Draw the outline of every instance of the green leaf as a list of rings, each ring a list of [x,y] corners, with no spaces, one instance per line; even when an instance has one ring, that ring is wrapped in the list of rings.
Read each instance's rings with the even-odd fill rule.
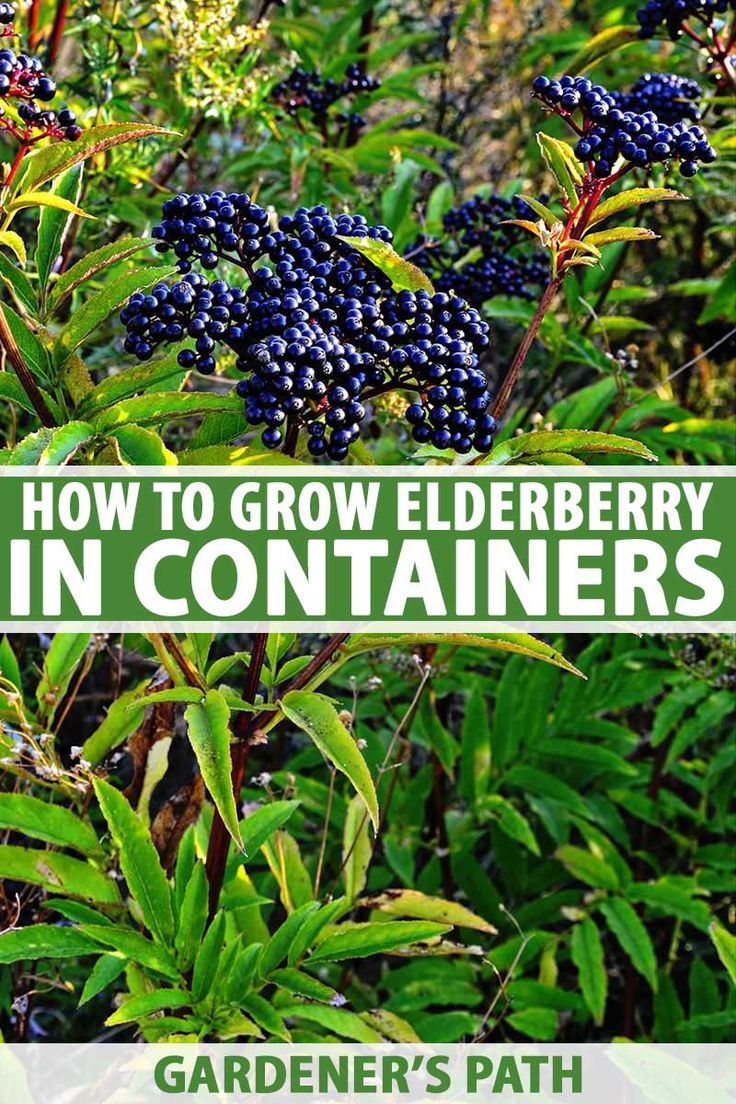
[[[253,1021],[267,1033],[288,1043],[291,1042],[291,1036],[280,1013],[264,997],[252,992],[238,1002],[240,1007],[251,1017]]]
[[[175,1009],[191,1006],[192,996],[184,990],[172,988],[155,990],[125,1001],[105,1022],[106,1026],[113,1026],[142,1020],[155,1013],[167,1009]]]
[[[280,828],[289,820],[299,806],[298,800],[270,802],[249,814],[239,825],[245,851],[247,855],[252,855]]]
[[[0,937],[0,963],[6,964],[26,960],[74,958],[94,953],[99,949],[97,944],[76,928],[42,923],[35,923],[27,927],[5,931]]]
[[[35,261],[40,287],[45,290],[53,266],[60,252],[71,221],[67,210],[47,204],[41,210],[38,227]],[[74,202],[78,201],[81,189],[82,165],[72,168],[55,182],[53,192],[42,194],[47,195],[55,194],[59,198]]]
[[[390,279],[395,290],[425,290],[433,294],[434,289],[430,280],[423,271],[398,254],[390,243],[372,238],[337,235],[338,239],[365,257]]]
[[[286,693],[281,703],[282,710],[287,718],[310,737],[318,748],[335,767],[346,775],[363,800],[374,827],[378,832],[379,816],[378,804],[374,784],[367,766],[354,738],[348,732],[340,720],[337,711],[329,698],[320,694],[297,690]]]
[[[344,924],[323,939],[307,960],[311,964],[318,962],[337,961],[354,958],[361,958],[393,951],[420,943],[434,942],[450,930],[451,925],[426,921],[415,921],[407,920],[373,924]]]
[[[481,931],[487,934],[496,934],[496,927],[461,904],[436,897],[428,896],[418,891],[409,889],[390,889],[374,897],[363,899],[362,905],[404,918],[423,920]]]
[[[666,201],[683,200],[688,197],[672,189],[666,188],[646,188],[636,187],[618,193],[602,202],[594,211],[589,221],[589,227],[594,226],[612,215],[649,203]]]
[[[485,792],[489,784],[492,756],[489,711],[485,696],[477,684],[472,689],[466,701],[461,731],[461,745],[459,789],[467,801],[474,802]]]
[[[286,959],[294,939],[297,935],[308,918],[319,909],[319,902],[309,901],[291,913],[276,931],[265,946],[259,965],[259,973],[265,978]]]
[[[62,847],[70,847],[86,855],[99,854],[100,845],[92,828],[72,811],[61,805],[54,805],[29,794],[15,793],[0,793],[0,828],[9,830]]]
[[[574,877],[593,887],[614,890],[619,888],[619,879],[615,870],[600,858],[590,852],[572,845],[565,845],[555,850],[554,857],[558,859]]]
[[[607,976],[604,960],[603,947],[598,929],[592,919],[586,917],[574,926],[571,941],[571,957],[577,968],[581,991],[586,1004],[598,1026],[602,1024],[604,1016],[607,996]]]
[[[269,976],[269,980],[292,994],[327,1004],[337,996],[336,991],[303,971],[288,967],[272,971]]]
[[[517,197],[534,210],[535,213],[539,215],[549,229],[555,228],[562,220],[548,207],[532,196],[520,195]]]
[[[192,997],[196,1003],[203,1000],[210,992],[216,976],[225,935],[225,912],[220,910],[212,922],[202,942],[194,964],[191,988]]]
[[[0,675],[14,686],[18,691],[22,691],[22,683],[18,661],[14,651],[6,634],[0,638]]]
[[[206,786],[228,831],[238,847],[243,850],[243,842],[239,828],[236,804],[231,782],[232,764],[230,749],[230,710],[222,694],[217,690],[209,690],[201,704],[190,704],[185,711],[185,718],[188,728],[188,736],[196,757]]]
[[[185,393],[177,392],[162,392],[154,394],[139,396],[123,400],[104,411],[94,421],[96,431],[108,433],[122,426],[132,423],[146,427],[156,426],[176,418],[187,418],[198,415],[212,413],[224,414],[242,411],[242,400],[234,395],[222,395],[200,392]]]
[[[657,457],[641,442],[616,435],[594,431],[578,429],[574,430],[542,430],[528,433],[502,441],[478,463],[497,465],[533,460],[539,454],[554,452],[561,453],[617,453],[634,456],[649,461],[656,461]]]
[[[536,1041],[551,1041],[555,1039],[558,1029],[558,1015],[554,1009],[541,1007],[527,1007],[506,1016],[504,1021],[517,1031]]]
[[[578,74],[608,55],[636,42],[638,38],[638,28],[631,26],[616,25],[605,29],[591,38],[585,45],[567,64],[565,71]]]
[[[82,756],[94,769],[113,748],[124,742],[127,738],[138,726],[141,720],[139,712],[133,710],[129,707],[137,700],[143,687],[124,692],[111,703],[104,719],[97,729],[88,737],[82,748]]]
[[[683,888],[662,878],[656,883],[636,883],[628,888],[628,898],[635,902],[642,902],[659,913],[676,917],[689,923],[704,932],[708,931],[711,920],[710,912],[705,902],[694,897]]]
[[[122,955],[112,954],[104,954],[98,958],[87,977],[78,1003],[78,1007],[82,1006],[101,992],[111,986],[114,982],[126,969],[126,960]]]
[[[79,664],[89,647],[91,638],[89,633],[67,633],[61,632],[54,635],[45,658],[42,675],[37,687],[36,694],[40,714],[51,717],[60,703]]]
[[[568,144],[540,132],[537,136],[537,141],[546,164],[555,177],[560,187],[573,207],[578,203],[577,186],[581,183],[583,175],[583,168],[575,157],[571,148]]]
[[[123,463],[135,466],[172,466],[178,463],[176,454],[166,447],[160,435],[151,430],[134,425],[127,425],[113,431],[111,436],[117,444],[118,452]]]
[[[653,747],[658,747],[663,743],[688,709],[699,702],[708,695],[710,688],[707,682],[693,681],[675,689],[664,697],[657,709],[652,730],[651,741]]]
[[[149,137],[171,135],[169,130],[143,123],[112,123],[85,129],[77,142],[71,143],[56,143],[38,150],[26,159],[26,167],[19,180],[19,187],[27,191],[37,189],[43,184],[84,160],[122,143]]]
[[[49,309],[52,313],[78,288],[108,267],[132,256],[151,244],[150,240],[145,238],[123,238],[107,244],[87,254],[60,275],[53,287],[49,300]]]
[[[563,657],[557,650],[529,635],[521,633],[498,634],[438,633],[355,634],[344,649],[344,653],[352,656],[373,651],[381,651],[387,648],[414,648],[418,645],[437,644],[452,648],[467,647],[514,653],[541,660],[584,678],[583,674]]]
[[[320,933],[329,925],[336,922],[342,915],[350,909],[350,903],[344,898],[339,898],[321,907],[317,912],[310,915],[292,941],[287,960],[290,966],[298,962],[310,947],[314,946]]]
[[[12,879],[43,887],[52,892],[69,895],[102,904],[119,904],[120,898],[115,882],[91,864],[55,851],[25,848],[11,845],[0,845],[0,878]]]
[[[709,301],[705,306],[697,320],[697,324],[701,326],[718,319],[734,320],[736,296],[736,261],[729,268]]]
[[[89,416],[99,413],[124,399],[130,398],[140,392],[156,392],[164,388],[171,394],[181,394],[172,390],[183,377],[183,371],[177,360],[178,347],[164,357],[130,367],[109,376],[98,383],[79,405],[78,412],[84,416]]]
[[[38,466],[42,468],[50,466],[63,465],[69,462],[81,446],[90,440],[94,435],[93,427],[88,423],[81,421],[72,421],[53,431],[38,460]]]
[[[130,892],[140,907],[146,927],[161,944],[169,945],[174,936],[174,922],[170,887],[151,839],[135,812],[122,794],[102,779],[96,778],[93,783],[97,798],[120,856],[120,864]]]
[[[144,290],[175,272],[171,266],[154,265],[140,268],[122,275],[113,280],[107,282],[103,288],[92,295],[73,313],[70,320],[59,335],[55,343],[53,352],[55,363],[60,366],[81,345],[89,338],[99,325],[114,313],[120,310],[133,292]]]
[[[482,802],[481,808],[484,812],[488,811],[495,819],[500,829],[510,838],[520,843],[535,855],[539,857],[541,853],[536,838],[526,817],[512,804],[499,795],[495,794],[487,796]]]
[[[49,375],[49,357],[45,346],[37,334],[30,328],[28,323],[22,318],[8,305],[4,304],[0,308],[0,316],[3,316],[26,364],[36,378],[48,383]]]
[[[11,292],[17,303],[28,312],[31,317],[35,317],[38,312],[38,304],[35,291],[27,276],[4,254],[0,252],[0,277]]]
[[[714,920],[709,926],[709,933],[721,961],[725,967],[732,981],[736,984],[736,935],[728,931]]]
[[[612,897],[600,903],[599,908],[606,920],[608,928],[613,932],[622,948],[629,957],[634,967],[646,980],[655,993],[657,989],[657,968],[656,957],[650,936],[638,915],[629,903],[622,897]]]
[[[130,960],[173,980],[178,979],[178,973],[168,948],[154,942],[133,929],[112,925],[105,925],[85,923],[82,927],[84,934],[96,942],[98,950],[100,945],[110,948]]]
[[[372,856],[373,850],[369,834],[369,817],[364,800],[357,793],[348,804],[343,831],[343,874],[346,896],[349,901],[355,900],[363,890],[366,884],[368,871]]]

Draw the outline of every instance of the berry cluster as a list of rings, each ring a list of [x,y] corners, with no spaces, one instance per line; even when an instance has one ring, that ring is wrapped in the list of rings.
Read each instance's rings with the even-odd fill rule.
[[[55,81],[45,73],[40,60],[21,53],[17,55],[7,47],[0,50],[0,99],[17,99],[21,101],[17,108],[17,116],[25,127],[25,132],[11,120],[3,117],[0,125],[28,144],[46,136],[75,142],[82,133],[74,113],[65,108],[57,113],[40,107],[35,101],[46,103],[53,99],[57,91]]]
[[[17,14],[14,4],[8,3],[0,3],[0,38],[13,36],[16,34],[13,24]]]
[[[366,402],[395,388],[418,394],[406,413],[415,441],[462,453],[490,450],[496,423],[491,416],[488,378],[478,362],[489,344],[488,328],[475,310],[459,297],[440,291],[393,291],[389,278],[342,239],[367,237],[390,243],[392,234],[383,226],[370,226],[362,216],[343,214],[332,217],[323,205],[282,216],[273,229],[266,213],[245,195],[217,193],[219,213],[225,205],[237,213],[234,219],[218,220],[206,235],[210,244],[221,221],[238,241],[216,239],[227,258],[240,264],[250,279],[245,290],[189,272],[173,285],[157,284],[149,294],[134,294],[120,316],[127,327],[126,350],[145,361],[158,345],[193,339],[194,345],[180,350],[179,364],[208,373],[215,368],[214,350],[219,341],[233,350],[245,378],[237,384],[250,424],[264,427],[261,440],[269,448],[279,447],[291,428],[307,427],[309,453],[343,461],[367,413]],[[190,224],[206,216],[212,196],[184,194],[169,201],[158,249],[173,249],[187,268],[198,258],[205,267],[213,250],[198,242]],[[183,257],[177,247],[182,241],[192,247]]]
[[[377,90],[380,86],[380,81],[364,73],[356,62],[347,67],[342,82],[329,78],[323,79],[317,71],[309,72],[299,67],[295,68],[288,78],[274,86],[271,92],[271,100],[292,117],[297,117],[302,110],[309,112],[315,125],[322,127],[326,122],[329,110],[335,103],[347,97],[354,98],[360,94]],[[341,111],[334,116],[337,122],[356,130],[366,125],[365,118],[355,112]]]
[[[696,175],[699,168],[698,162],[709,163],[715,160],[716,154],[699,126],[689,126],[685,120],[669,125],[660,121],[652,110],[641,113],[621,109],[613,96],[602,85],[594,85],[588,78],[564,76],[558,81],[540,75],[533,83],[534,93],[549,107],[567,119],[580,111],[582,127],[575,127],[580,135],[575,151],[577,157],[592,164],[595,178],[604,179],[610,176],[619,157],[631,166],[647,167],[676,160],[680,162],[680,173],[688,178]]]
[[[660,123],[670,125],[686,120],[698,123],[701,117],[699,102],[703,97],[703,92],[696,80],[667,73],[646,73],[637,80],[628,93],[617,92],[611,93],[617,106],[621,111],[642,114],[653,111]]]
[[[204,269],[213,270],[224,256],[244,263],[256,260],[276,244],[269,232],[269,217],[265,210],[251,201],[248,195],[237,193],[228,194],[219,190],[212,193],[179,194],[166,201],[163,206],[161,223],[153,228],[152,237],[157,240],[156,250],[163,254],[173,249],[177,257],[179,270],[183,273],[191,271],[192,261],[198,261]]]
[[[675,42],[683,33],[682,23],[689,19],[695,19],[707,25],[711,25],[716,15],[725,14],[729,9],[736,10],[736,0],[649,0],[646,4],[636,12],[636,16],[640,25],[639,37],[646,39],[654,37],[661,25],[665,26],[668,35]]]
[[[409,247],[407,256],[432,278],[438,290],[455,293],[476,307],[498,295],[508,295],[530,300],[536,297],[537,289],[546,284],[548,277],[548,263],[545,255],[530,248],[528,236],[518,227],[510,224],[509,220],[535,218],[531,209],[519,196],[509,200],[494,194],[489,196],[477,195],[445,214],[443,221],[444,234],[441,242],[421,237]]]

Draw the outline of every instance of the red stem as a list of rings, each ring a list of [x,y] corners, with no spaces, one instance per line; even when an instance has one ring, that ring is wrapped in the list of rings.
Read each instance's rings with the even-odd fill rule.
[[[562,282],[562,276],[556,276],[551,280],[540,299],[535,313],[518,349],[497,396],[492,409],[492,414],[497,420],[501,418],[505,410],[522,368],[546,313]]]
[[[31,142],[23,142],[19,148],[11,165],[7,175],[3,183],[3,193],[6,193],[15,177],[22,163],[23,159],[31,147]]]
[[[32,0],[28,14],[29,42],[29,47],[31,51],[35,51],[38,45],[39,36],[38,31],[39,16],[40,0]]]
[[[53,65],[57,58],[60,50],[69,4],[69,0],[58,0],[55,13],[48,49],[48,64]]]

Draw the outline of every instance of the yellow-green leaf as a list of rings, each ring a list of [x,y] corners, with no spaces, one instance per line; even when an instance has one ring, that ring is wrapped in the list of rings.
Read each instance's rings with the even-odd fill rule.
[[[282,710],[289,719],[310,737],[322,753],[342,772],[346,775],[363,801],[376,831],[378,830],[379,818],[378,804],[374,784],[367,766],[354,738],[348,732],[340,720],[337,711],[329,698],[320,694],[297,690],[286,694],[281,703]]]
[[[6,230],[0,233],[0,244],[6,246],[12,251],[23,266],[25,266],[27,260],[27,256],[24,242],[20,235],[10,230]]]
[[[423,271],[398,254],[390,243],[367,237],[357,237],[337,235],[339,239],[364,256],[390,279],[395,290],[425,290],[431,293],[435,290],[430,280]]]
[[[541,430],[503,441],[481,460],[481,464],[501,465],[516,462],[533,461],[537,455],[551,452],[581,453],[619,453],[633,456],[649,461],[656,461],[656,456],[644,445],[636,440],[602,432],[575,429],[571,430]]]
[[[477,930],[489,934],[496,934],[496,927],[464,906],[456,902],[426,895],[418,891],[409,889],[389,890],[375,896],[361,900],[361,906],[372,908],[403,918],[432,921],[436,923]]]
[[[12,212],[24,208],[36,206],[55,208],[83,218],[93,220],[97,218],[87,213],[81,208],[67,199],[53,192],[43,191],[34,191],[19,195],[10,204],[8,210]]]
[[[674,189],[664,188],[644,188],[636,187],[618,193],[612,196],[596,207],[589,221],[589,227],[596,225],[610,216],[647,203],[681,200],[688,198]]]

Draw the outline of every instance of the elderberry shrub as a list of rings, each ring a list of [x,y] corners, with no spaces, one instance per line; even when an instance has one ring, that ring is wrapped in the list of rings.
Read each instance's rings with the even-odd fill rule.
[[[695,19],[708,25],[712,24],[716,16],[724,14],[730,9],[736,11],[736,0],[650,0],[636,12],[636,16],[640,26],[639,37],[645,39],[654,37],[661,25],[665,26],[668,35],[674,42],[683,34],[682,23],[689,19]]]
[[[18,99],[17,114],[25,129],[19,127],[0,110],[0,126],[9,131],[18,139],[30,144],[47,137],[75,142],[82,134],[73,112],[66,108],[56,112],[40,107],[35,101],[46,103],[54,98],[57,90],[55,81],[45,73],[40,59],[21,53],[17,54],[6,46],[0,50],[0,99]]]
[[[509,224],[507,220],[535,218],[531,208],[519,196],[509,200],[495,194],[485,196],[478,194],[446,213],[443,219],[444,237],[439,241],[422,236],[409,246],[406,255],[432,279],[438,290],[455,293],[477,308],[497,295],[515,296],[528,300],[536,299],[539,289],[547,283],[549,273],[546,255],[530,248],[528,235],[521,228]],[[471,250],[476,259],[470,259]]]
[[[377,90],[380,86],[380,81],[364,73],[358,63],[352,63],[346,70],[342,81],[322,77],[317,71],[309,72],[297,66],[284,81],[279,82],[271,91],[270,97],[287,115],[296,118],[302,110],[309,113],[314,124],[322,127],[327,119],[329,109],[340,100],[354,98],[360,94]],[[337,122],[358,129],[366,125],[365,118],[353,111],[341,111],[334,116]]]
[[[668,124],[661,122],[653,111],[639,112],[623,110],[617,105],[616,98],[601,85],[594,85],[588,78],[565,76],[556,81],[541,75],[533,81],[533,93],[547,106],[567,119],[578,111],[582,119],[582,131],[575,147],[576,157],[592,164],[594,176],[603,180],[611,175],[619,158],[633,166],[643,168],[678,160],[681,174],[686,177],[695,176],[699,170],[698,162],[709,163],[716,159],[716,152],[709,144],[701,127],[691,126],[685,121]]]
[[[697,123],[701,117],[699,106],[704,94],[698,82],[693,79],[667,73],[646,73],[637,80],[629,92],[617,92],[611,93],[619,110],[642,114],[650,111],[654,113],[660,123],[671,125],[684,120],[689,120]]]
[[[212,201],[243,216],[221,220],[238,241],[218,239],[220,256],[242,266],[250,281],[244,290],[187,270],[179,282],[157,284],[149,294],[135,293],[120,315],[127,329],[125,349],[141,360],[148,360],[158,346],[191,339],[194,343],[177,354],[181,366],[210,374],[215,369],[215,348],[220,342],[234,351],[245,378],[237,384],[250,425],[263,426],[262,441],[267,448],[278,448],[290,428],[307,427],[309,453],[341,462],[357,437],[370,400],[391,389],[417,393],[406,414],[415,442],[462,453],[489,451],[496,426],[490,412],[489,380],[479,361],[489,344],[488,328],[476,310],[460,297],[441,291],[393,291],[389,278],[341,238],[368,238],[389,243],[393,236],[385,226],[370,226],[361,215],[342,214],[332,217],[323,205],[282,216],[273,228],[266,212],[243,194],[218,192],[169,199],[159,250],[173,249],[187,269],[197,258],[206,266],[211,251],[197,245],[182,258],[177,244],[194,242],[199,231],[210,237],[220,232],[199,220],[212,220]]]

